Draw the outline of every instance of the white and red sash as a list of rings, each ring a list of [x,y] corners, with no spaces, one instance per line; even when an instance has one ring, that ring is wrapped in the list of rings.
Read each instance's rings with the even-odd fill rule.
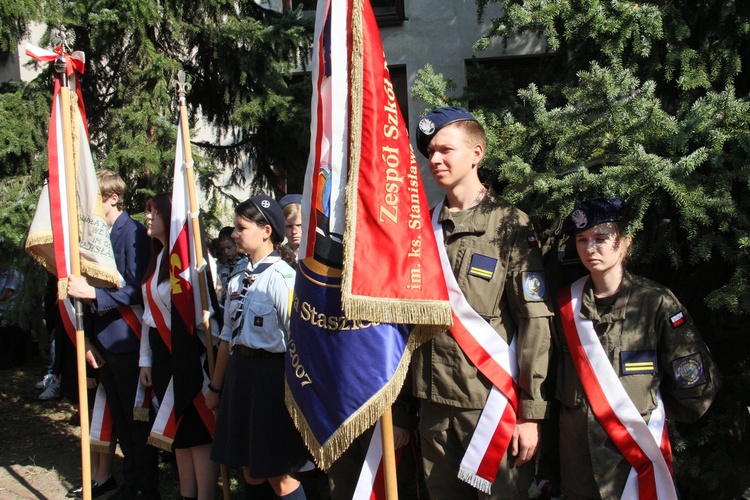
[[[112,437],[113,426],[109,406],[106,399],[106,393],[103,385],[100,383],[97,388],[93,409],[91,415],[90,438],[90,445],[92,449],[99,452],[108,453]]]
[[[147,281],[145,286],[146,298],[153,319],[160,336],[171,353],[171,312],[168,304],[164,302],[158,292],[158,276],[160,271],[161,257],[164,249],[157,258],[158,264],[153,274]]]
[[[593,412],[607,434],[633,468],[621,498],[678,499],[672,476],[671,452],[665,420],[664,408],[660,393],[658,393],[658,408],[652,412],[648,426],[629,397],[620,381],[599,340],[591,320],[586,320],[580,317],[583,287],[590,277],[586,276],[573,283],[570,287],[561,289],[557,297],[562,325],[576,371]]]
[[[510,346],[469,304],[460,288],[454,275],[445,249],[442,227],[438,221],[443,205],[442,201],[433,209],[432,224],[448,291],[453,317],[453,325],[449,331],[468,358],[493,385],[481,416],[460,466],[458,477],[484,492],[490,494],[492,484],[512,437],[516,422],[518,405],[516,380],[518,376],[518,369],[514,343]]]
[[[381,432],[381,422],[380,418],[376,423],[355,490],[352,500],[383,500],[387,499],[385,486],[384,473],[383,452]],[[398,466],[403,449],[403,447],[395,450],[395,454],[396,468]]]

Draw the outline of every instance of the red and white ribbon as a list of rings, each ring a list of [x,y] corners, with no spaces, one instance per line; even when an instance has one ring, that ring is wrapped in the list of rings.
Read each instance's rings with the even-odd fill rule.
[[[97,388],[93,409],[91,416],[90,437],[90,445],[103,451],[109,451],[109,447],[112,440],[112,433],[113,427],[110,410],[106,398],[106,393],[103,385],[100,383]]]
[[[658,408],[652,413],[648,426],[626,392],[606,354],[593,326],[593,322],[580,317],[583,287],[590,277],[586,276],[558,292],[558,302],[563,329],[578,376],[593,412],[610,438],[634,469],[623,493],[623,498],[664,499],[678,499],[672,477],[671,456],[662,399],[658,393]],[[634,473],[637,477],[637,482],[632,478]]]
[[[442,227],[438,221],[443,201],[433,211],[432,223],[453,313],[453,326],[449,331],[464,353],[483,375],[494,385],[460,466],[458,477],[484,492],[490,494],[492,484],[510,442],[517,419],[516,413],[518,405],[516,381],[518,376],[518,367],[514,346],[507,343],[470,305],[463,294],[453,273],[445,248]]]

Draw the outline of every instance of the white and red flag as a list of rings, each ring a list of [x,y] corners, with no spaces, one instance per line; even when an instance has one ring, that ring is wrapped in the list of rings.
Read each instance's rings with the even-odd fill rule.
[[[176,419],[180,418],[187,407],[194,404],[208,430],[213,434],[214,416],[205,406],[204,394],[207,390],[208,379],[203,367],[206,352],[206,348],[202,340],[205,319],[204,312],[210,316],[216,311],[215,294],[211,294],[214,300],[204,305],[201,300],[200,279],[206,280],[205,290],[212,291],[210,273],[198,268],[198,262],[210,263],[206,254],[199,260],[196,250],[196,238],[201,236],[194,234],[193,218],[198,218],[199,214],[190,210],[190,189],[196,189],[187,182],[186,169],[193,168],[191,156],[184,148],[190,142],[183,139],[182,115],[178,124],[174,169],[170,228],[169,257],[171,292],[171,340],[174,404],[173,411]]]
[[[117,270],[101,199],[90,149],[84,103],[77,75],[83,73],[85,56],[82,52],[75,52],[71,55],[47,51],[30,45],[25,49],[28,55],[42,61],[52,62],[62,55],[65,59],[69,86],[74,97],[71,101],[71,124],[67,127],[73,133],[73,161],[76,174],[74,179],[67,179],[64,153],[63,130],[60,90],[61,84],[58,78],[55,82],[48,140],[48,154],[49,182],[43,187],[26,242],[26,250],[58,278],[58,296],[63,299],[67,294],[67,278],[71,272],[70,251],[72,238],[77,238],[81,263],[81,274],[86,276],[91,286],[118,287],[124,282]],[[71,234],[68,218],[69,210],[76,210],[78,215],[79,235]],[[68,191],[71,187],[75,188],[77,207],[68,207]]]

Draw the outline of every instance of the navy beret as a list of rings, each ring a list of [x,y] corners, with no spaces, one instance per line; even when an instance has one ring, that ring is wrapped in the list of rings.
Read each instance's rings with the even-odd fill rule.
[[[279,204],[282,209],[290,204],[302,204],[302,194],[287,194],[280,199]]]
[[[566,218],[563,229],[567,234],[575,234],[589,228],[605,222],[616,222],[621,220],[623,207],[623,202],[618,199],[607,200],[602,197],[597,197],[587,202],[583,203],[577,206],[570,215]]]
[[[268,222],[277,238],[279,242],[283,241],[285,237],[285,219],[280,206],[274,199],[266,195],[257,195],[250,198],[250,200]]]
[[[428,147],[430,142],[437,132],[447,125],[459,121],[478,121],[469,111],[461,107],[451,106],[434,109],[422,117],[418,124],[416,135],[417,148],[425,157],[429,158],[428,151]]]

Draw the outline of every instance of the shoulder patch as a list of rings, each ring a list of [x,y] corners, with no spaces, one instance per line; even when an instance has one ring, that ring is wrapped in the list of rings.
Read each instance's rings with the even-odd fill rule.
[[[527,238],[529,248],[530,247],[538,247],[539,245],[539,243],[536,237],[537,236],[532,235]]]
[[[522,275],[524,297],[526,301],[541,301],[545,300],[547,290],[543,274],[540,272],[524,272]]]
[[[672,325],[673,328],[676,328],[680,326],[686,322],[686,319],[682,311],[681,311],[676,314],[670,317],[670,321]]]
[[[672,365],[674,373],[675,380],[678,386],[682,388],[689,388],[706,382],[702,361],[702,357],[700,353],[695,353],[688,356],[678,358],[672,361]]]

